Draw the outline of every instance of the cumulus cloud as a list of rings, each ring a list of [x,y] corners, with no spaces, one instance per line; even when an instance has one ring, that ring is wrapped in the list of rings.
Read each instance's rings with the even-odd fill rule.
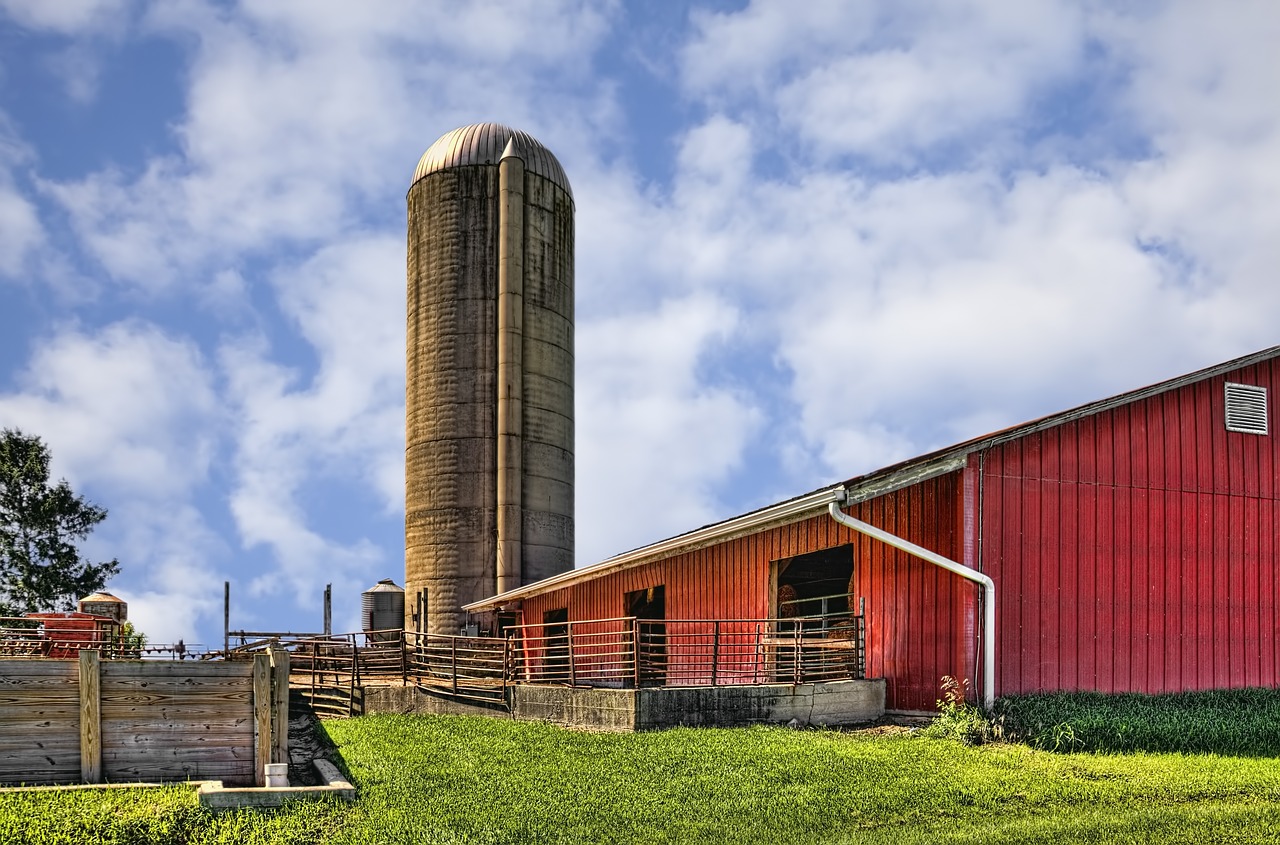
[[[225,345],[221,356],[234,413],[240,423],[236,431],[236,479],[230,495],[232,515],[245,546],[268,545],[279,568],[256,578],[253,589],[262,594],[290,590],[303,600],[314,592],[317,569],[347,588],[368,578],[376,565],[387,565],[387,549],[363,535],[343,539],[335,525],[315,525],[302,501],[310,484],[360,485],[369,491],[371,503],[399,523],[403,503],[404,321],[389,317],[403,311],[403,245],[399,239],[374,236],[321,250],[297,268],[279,272],[273,280],[282,307],[319,358],[314,375],[307,379],[296,369],[279,365],[261,337]]]
[[[577,386],[578,430],[576,464],[579,493],[577,503],[577,556],[580,564],[591,563],[634,546],[702,524],[721,510],[714,486],[738,466],[745,443],[760,422],[760,413],[746,393],[704,381],[698,367],[706,354],[738,329],[735,309],[723,301],[697,296],[664,301],[655,311],[592,321],[577,328]],[[634,519],[635,503],[644,502],[644,519]]]
[[[131,0],[59,0],[55,3],[44,0],[0,0],[0,9],[21,26],[71,35],[106,27],[114,28],[129,17],[129,12],[136,4]]]
[[[109,587],[131,604],[131,615],[155,642],[193,639],[201,620],[212,623],[217,568],[225,563],[225,556],[195,499],[208,480],[221,420],[212,376],[194,344],[142,321],[125,321],[95,331],[67,327],[40,342],[16,380],[16,390],[0,396],[0,424],[40,436],[51,449],[53,477],[66,477],[78,493],[107,508],[109,515],[86,543],[85,554],[92,560],[120,559],[123,573]]]
[[[17,379],[17,392],[0,396],[0,419],[42,436],[51,447],[59,472],[74,480],[81,480],[135,496],[160,499],[186,491],[204,479],[215,447],[214,434],[220,414],[209,373],[196,346],[185,339],[171,337],[153,324],[129,320],[89,333],[69,327],[42,341]]]

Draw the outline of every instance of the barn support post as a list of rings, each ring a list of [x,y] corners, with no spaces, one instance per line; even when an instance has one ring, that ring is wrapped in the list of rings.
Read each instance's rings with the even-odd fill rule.
[[[851,517],[841,510],[839,501],[833,501],[828,506],[830,515],[836,522],[863,534],[981,585],[983,589],[983,622],[982,629],[983,651],[983,705],[988,711],[993,707],[995,695],[995,584],[989,576],[874,526]]]

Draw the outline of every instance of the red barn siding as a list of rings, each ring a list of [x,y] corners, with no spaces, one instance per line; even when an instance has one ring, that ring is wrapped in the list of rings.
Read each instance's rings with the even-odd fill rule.
[[[980,550],[971,542],[965,549],[997,583],[997,689],[1001,694],[1062,689],[1157,692],[1280,683],[1280,661],[1275,642],[1277,602],[1277,481],[1280,477],[1275,401],[1280,382],[1280,361],[1272,359],[1232,373],[1204,380],[1023,436],[970,457],[969,476],[981,486]],[[1225,431],[1224,381],[1266,386],[1271,399],[1271,434],[1263,436]]]
[[[628,569],[577,582],[560,589],[523,600],[525,622],[538,625],[546,611],[567,606],[570,620],[611,618],[624,615],[624,595],[635,590],[665,585],[667,619],[760,619],[769,617],[771,564],[782,559],[847,544],[854,545],[856,589],[865,600],[867,632],[867,675],[887,680],[886,707],[901,710],[932,710],[938,697],[942,675],[972,676],[974,665],[973,613],[976,588],[954,575],[844,528],[825,514]],[[849,508],[852,515],[948,557],[959,558],[963,539],[960,473],[953,473]]]

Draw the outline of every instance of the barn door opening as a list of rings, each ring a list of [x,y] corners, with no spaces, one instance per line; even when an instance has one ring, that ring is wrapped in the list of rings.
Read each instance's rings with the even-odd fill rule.
[[[638,638],[636,657],[636,676],[640,684],[660,686],[665,683],[667,670],[665,611],[665,588],[663,584],[627,593],[625,598],[626,615],[635,618]]]
[[[544,646],[543,679],[549,681],[569,682],[569,629],[567,608],[544,611],[542,631]]]
[[[854,545],[847,544],[778,561],[774,567],[774,615],[777,620],[775,665],[778,680],[796,682],[843,676],[859,677],[862,635],[861,604],[856,595]]]

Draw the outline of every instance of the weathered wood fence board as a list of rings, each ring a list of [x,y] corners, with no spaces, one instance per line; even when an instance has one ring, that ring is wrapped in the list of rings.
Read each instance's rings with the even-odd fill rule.
[[[75,661],[18,660],[0,660],[0,782],[34,781],[60,783],[77,782],[80,777],[80,706],[78,665]]]
[[[263,762],[287,762],[287,700],[288,656],[282,652],[261,655],[259,662],[204,662],[98,661],[96,653],[85,651],[79,661],[34,659],[0,660],[0,783],[65,783],[217,779],[234,786],[261,783]]]

